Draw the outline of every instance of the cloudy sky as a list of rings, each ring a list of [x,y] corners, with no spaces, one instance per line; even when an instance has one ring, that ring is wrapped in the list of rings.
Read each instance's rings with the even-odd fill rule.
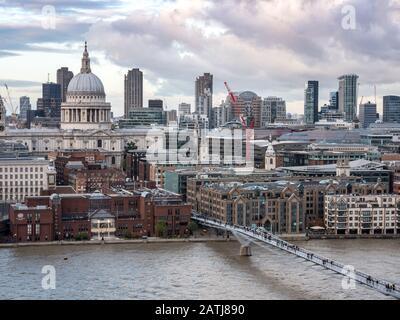
[[[346,73],[357,73],[360,77],[360,96],[366,96],[365,100],[374,100],[374,84],[377,89],[377,103],[380,110],[383,95],[400,93],[400,1],[388,0],[284,0],[219,0],[211,1],[179,0],[90,1],[86,0],[0,0],[0,94],[5,95],[4,83],[8,83],[15,105],[21,95],[30,95],[33,107],[41,93],[41,83],[46,81],[49,73],[51,81],[56,81],[56,69],[65,65],[75,73],[79,72],[83,41],[87,40],[92,61],[92,71],[100,77],[104,83],[108,100],[112,103],[114,114],[121,115],[123,111],[123,76],[129,68],[141,68],[144,73],[144,96],[147,106],[147,99],[162,98],[169,109],[175,109],[180,102],[194,103],[194,78],[206,71],[214,74],[214,106],[227,96],[223,82],[228,81],[233,91],[251,90],[262,96],[279,96],[286,99],[289,113],[303,113],[303,95],[305,80],[320,80],[320,106],[327,102],[329,92],[337,89],[337,76]]]

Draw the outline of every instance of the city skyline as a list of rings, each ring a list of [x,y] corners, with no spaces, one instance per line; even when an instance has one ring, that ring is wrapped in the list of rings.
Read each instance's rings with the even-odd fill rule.
[[[1,1],[2,33],[6,36],[0,47],[1,82],[9,85],[15,104],[20,96],[29,96],[33,102],[39,97],[41,84],[47,81],[47,73],[51,75],[50,80],[56,82],[56,69],[65,66],[76,74],[80,70],[75,57],[82,51],[83,41],[87,39],[93,58],[92,63],[104,82],[115,115],[123,115],[123,76],[128,69],[139,68],[144,72],[144,100],[161,98],[169,109],[176,109],[181,101],[195,105],[193,92],[194,80],[199,75],[210,71],[214,76],[214,107],[227,97],[223,82],[227,80],[233,91],[251,90],[263,97],[280,96],[286,100],[288,112],[303,114],[303,83],[311,78],[320,81],[320,106],[328,102],[329,92],[337,90],[337,77],[342,74],[355,73],[360,76],[360,90],[359,97],[364,96],[366,100],[374,101],[373,85],[377,85],[378,112],[382,113],[382,95],[399,95],[396,48],[399,44],[391,37],[398,29],[396,4],[389,1],[371,1],[374,10],[365,10],[360,1],[334,1],[328,5],[322,1],[302,1],[287,3],[252,1],[222,1],[216,6],[214,2],[195,1],[188,4],[183,1],[137,1],[133,4],[126,1],[107,1],[97,2],[75,1],[73,7],[61,1],[47,3],[32,0],[21,2]],[[354,30],[348,30],[342,27],[343,7],[349,4],[354,6],[356,21]],[[51,4],[55,10],[54,28],[43,23],[43,7]],[[23,32],[27,28],[31,29],[29,33]],[[372,46],[371,39],[376,41]]]

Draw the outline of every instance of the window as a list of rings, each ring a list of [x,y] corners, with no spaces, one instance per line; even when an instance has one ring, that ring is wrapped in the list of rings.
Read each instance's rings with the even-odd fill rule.
[[[102,148],[102,140],[100,139],[98,140],[97,141],[97,146],[98,148]]]

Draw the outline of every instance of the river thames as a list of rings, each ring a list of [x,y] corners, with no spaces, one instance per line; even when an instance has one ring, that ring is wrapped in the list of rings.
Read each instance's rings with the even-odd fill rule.
[[[357,283],[355,289],[342,289],[343,277],[313,264],[274,248],[252,245],[253,257],[239,257],[239,242],[227,242],[123,244],[64,246],[26,247],[0,249],[0,299],[216,299],[392,299]],[[295,243],[300,246],[347,264],[372,275],[400,285],[400,240],[369,240],[318,240]],[[42,268],[46,265],[53,265],[56,271],[56,289],[47,290],[42,289]]]

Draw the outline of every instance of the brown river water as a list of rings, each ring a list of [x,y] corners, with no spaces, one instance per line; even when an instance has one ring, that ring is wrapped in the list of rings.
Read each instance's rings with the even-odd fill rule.
[[[203,243],[166,243],[28,247],[0,249],[0,299],[217,299],[391,299],[358,283],[355,289],[342,289],[343,276],[339,275],[277,249],[253,244],[251,257],[239,257],[239,242],[205,242]],[[400,285],[400,240],[369,240],[317,240],[295,243],[319,254],[353,266],[359,270]],[[42,267],[46,265],[54,266],[56,272],[55,279],[56,289],[42,289]]]

